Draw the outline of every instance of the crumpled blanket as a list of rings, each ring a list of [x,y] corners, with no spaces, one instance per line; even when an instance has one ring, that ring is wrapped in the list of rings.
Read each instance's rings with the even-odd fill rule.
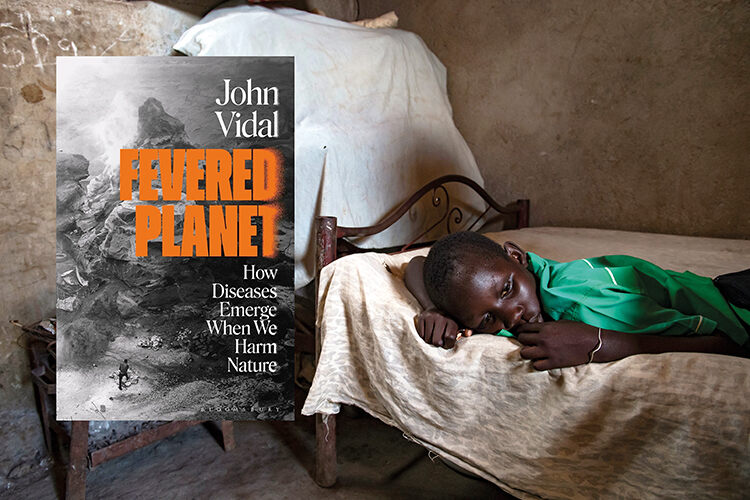
[[[335,414],[341,403],[358,406],[444,458],[521,498],[743,498],[750,480],[750,360],[720,355],[681,353],[633,356],[616,362],[537,372],[519,356],[520,344],[511,339],[482,334],[461,340],[453,351],[428,346],[418,336],[413,322],[420,308],[403,283],[403,272],[410,257],[426,253],[426,249],[393,256],[373,253],[345,257],[321,270],[317,321],[324,341],[315,378],[302,413]],[[688,269],[708,275],[750,267],[750,241],[696,238],[585,229],[534,228],[491,235],[499,241],[511,240],[543,256],[559,260],[615,253],[635,255],[677,270]]]

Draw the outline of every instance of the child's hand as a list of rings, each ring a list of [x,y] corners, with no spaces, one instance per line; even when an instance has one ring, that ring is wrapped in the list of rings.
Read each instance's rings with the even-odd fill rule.
[[[588,363],[590,354],[598,346],[598,329],[580,322],[566,321],[555,321],[540,323],[527,323],[519,326],[517,330],[517,338],[524,346],[520,352],[521,358],[533,360],[533,367],[538,370],[546,370],[579,365]],[[603,351],[598,351],[594,361],[605,361]]]
[[[417,318],[417,330],[421,338],[429,344],[449,349],[454,347],[458,336],[458,324],[435,308],[424,310]],[[463,334],[469,337],[470,330]]]

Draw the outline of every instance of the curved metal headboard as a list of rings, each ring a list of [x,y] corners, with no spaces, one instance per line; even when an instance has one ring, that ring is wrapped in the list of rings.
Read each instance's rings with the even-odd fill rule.
[[[391,214],[375,225],[364,227],[337,227],[337,217],[316,216],[316,247],[315,310],[317,310],[318,283],[320,270],[339,256],[338,248],[345,246],[356,251],[363,251],[346,240],[345,237],[368,236],[377,233],[391,226],[412,206],[427,193],[432,190],[432,204],[438,208],[441,204],[438,190],[446,197],[446,205],[442,215],[438,221],[402,249],[406,248],[426,234],[439,223],[447,219],[449,233],[451,221],[459,224],[464,216],[458,207],[451,209],[449,196],[444,184],[454,182],[469,186],[487,202],[490,207],[477,220],[481,219],[491,207],[501,214],[515,214],[515,228],[528,227],[529,215],[529,200],[523,199],[504,206],[497,203],[484,189],[471,179],[457,175],[448,175],[436,179],[428,183],[416,192]],[[335,482],[336,446],[336,422],[335,415],[331,415],[324,424],[320,414],[316,414],[316,481],[321,485],[330,486]],[[304,339],[308,349],[313,350],[317,363],[322,345],[319,325],[314,328],[314,335],[298,335],[296,341],[298,347]],[[471,226],[477,224],[475,219]]]
[[[435,179],[418,190],[390,214],[377,224],[363,227],[353,227],[337,226],[337,217],[323,216],[316,217],[316,257],[317,271],[340,256],[337,252],[339,245],[345,248],[347,253],[362,251],[378,251],[371,249],[361,249],[344,238],[368,236],[381,232],[391,226],[411,208],[415,203],[432,190],[432,203],[436,208],[442,205],[441,192],[445,199],[445,207],[440,218],[403,247],[396,247],[379,250],[384,251],[403,251],[412,246],[441,222],[446,221],[448,232],[451,232],[451,223],[459,224],[464,217],[460,207],[450,207],[450,197],[444,185],[450,183],[459,183],[468,186],[475,192],[490,206],[469,225],[470,230],[489,210],[493,209],[503,215],[515,214],[515,228],[528,227],[530,203],[528,199],[521,199],[506,205],[500,205],[478,184],[473,180],[459,175],[447,175]]]

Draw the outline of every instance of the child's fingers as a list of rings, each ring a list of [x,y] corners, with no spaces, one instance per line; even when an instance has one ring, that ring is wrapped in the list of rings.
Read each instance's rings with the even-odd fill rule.
[[[440,325],[437,337],[438,345],[444,348],[449,348],[446,343],[448,339],[448,322]]]
[[[423,317],[419,317],[418,320],[417,331],[418,329],[418,335],[423,339],[424,339],[425,325],[425,321]]]
[[[432,330],[430,334],[430,344],[437,346],[442,346],[442,336],[444,329],[444,325],[438,323],[434,321]]]
[[[542,371],[551,369],[555,367],[553,363],[548,359],[542,359],[533,362],[533,367],[537,370]]]
[[[517,336],[518,341],[525,345],[537,345],[539,339],[539,335],[535,333],[522,333]]]
[[[448,330],[448,323],[442,323],[438,329],[437,339],[438,343],[436,344],[442,347],[446,347],[445,343],[446,341],[446,334]]]
[[[541,347],[535,346],[525,346],[520,351],[520,356],[525,359],[540,359],[546,357],[546,354]]]
[[[432,320],[426,323],[427,330],[426,328],[424,339],[427,343],[432,345],[433,343],[433,333],[435,328],[435,324]]]
[[[516,332],[518,333],[539,332],[542,327],[545,323],[525,323],[520,325],[516,328]]]
[[[457,341],[458,335],[458,331],[446,328],[446,330],[443,339],[443,347],[447,349],[451,349],[451,348],[455,347]]]
[[[423,330],[420,335],[423,340],[430,345],[432,336],[432,332],[434,328],[434,322],[429,318],[425,318],[424,323]]]

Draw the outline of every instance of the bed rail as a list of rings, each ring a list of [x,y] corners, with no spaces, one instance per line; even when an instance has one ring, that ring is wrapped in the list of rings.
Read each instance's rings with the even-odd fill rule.
[[[422,187],[380,222],[372,226],[360,227],[337,226],[337,217],[329,216],[316,216],[316,276],[315,280],[316,312],[319,275],[322,268],[343,255],[367,251],[395,252],[428,245],[432,242],[420,242],[422,238],[441,223],[445,221],[448,234],[452,232],[453,224],[458,225],[463,221],[463,212],[458,206],[451,207],[450,196],[445,184],[458,183],[468,186],[488,204],[488,208],[467,227],[469,231],[492,209],[501,214],[509,216],[515,215],[515,225],[511,224],[508,228],[528,228],[530,204],[528,199],[521,199],[507,205],[500,205],[478,184],[471,179],[458,175],[447,175],[435,179]],[[405,245],[382,249],[362,249],[345,238],[368,236],[379,233],[392,225],[416,203],[432,190],[432,205],[438,209],[442,208],[442,212],[436,221]],[[332,487],[336,481],[336,422],[335,415],[330,415],[325,422],[320,414],[316,414],[316,453],[315,482],[322,487]],[[316,324],[315,331],[315,360],[317,365],[321,347],[320,331]]]
[[[435,179],[422,187],[381,221],[371,226],[354,227],[338,226],[336,217],[328,216],[316,216],[316,270],[320,269],[334,260],[344,255],[367,251],[395,252],[428,245],[433,242],[419,241],[441,223],[445,221],[447,233],[451,233],[463,220],[464,215],[460,207],[451,205],[450,195],[445,185],[451,183],[458,183],[468,186],[488,204],[487,209],[479,215],[474,220],[465,230],[471,230],[486,215],[493,209],[500,215],[515,215],[513,223],[507,228],[523,228],[529,226],[529,199],[521,199],[506,205],[499,204],[474,180],[458,175],[447,175]],[[363,249],[346,238],[370,236],[384,231],[400,219],[404,214],[430,191],[433,208],[442,210],[437,219],[409,242],[402,246],[374,249]]]

